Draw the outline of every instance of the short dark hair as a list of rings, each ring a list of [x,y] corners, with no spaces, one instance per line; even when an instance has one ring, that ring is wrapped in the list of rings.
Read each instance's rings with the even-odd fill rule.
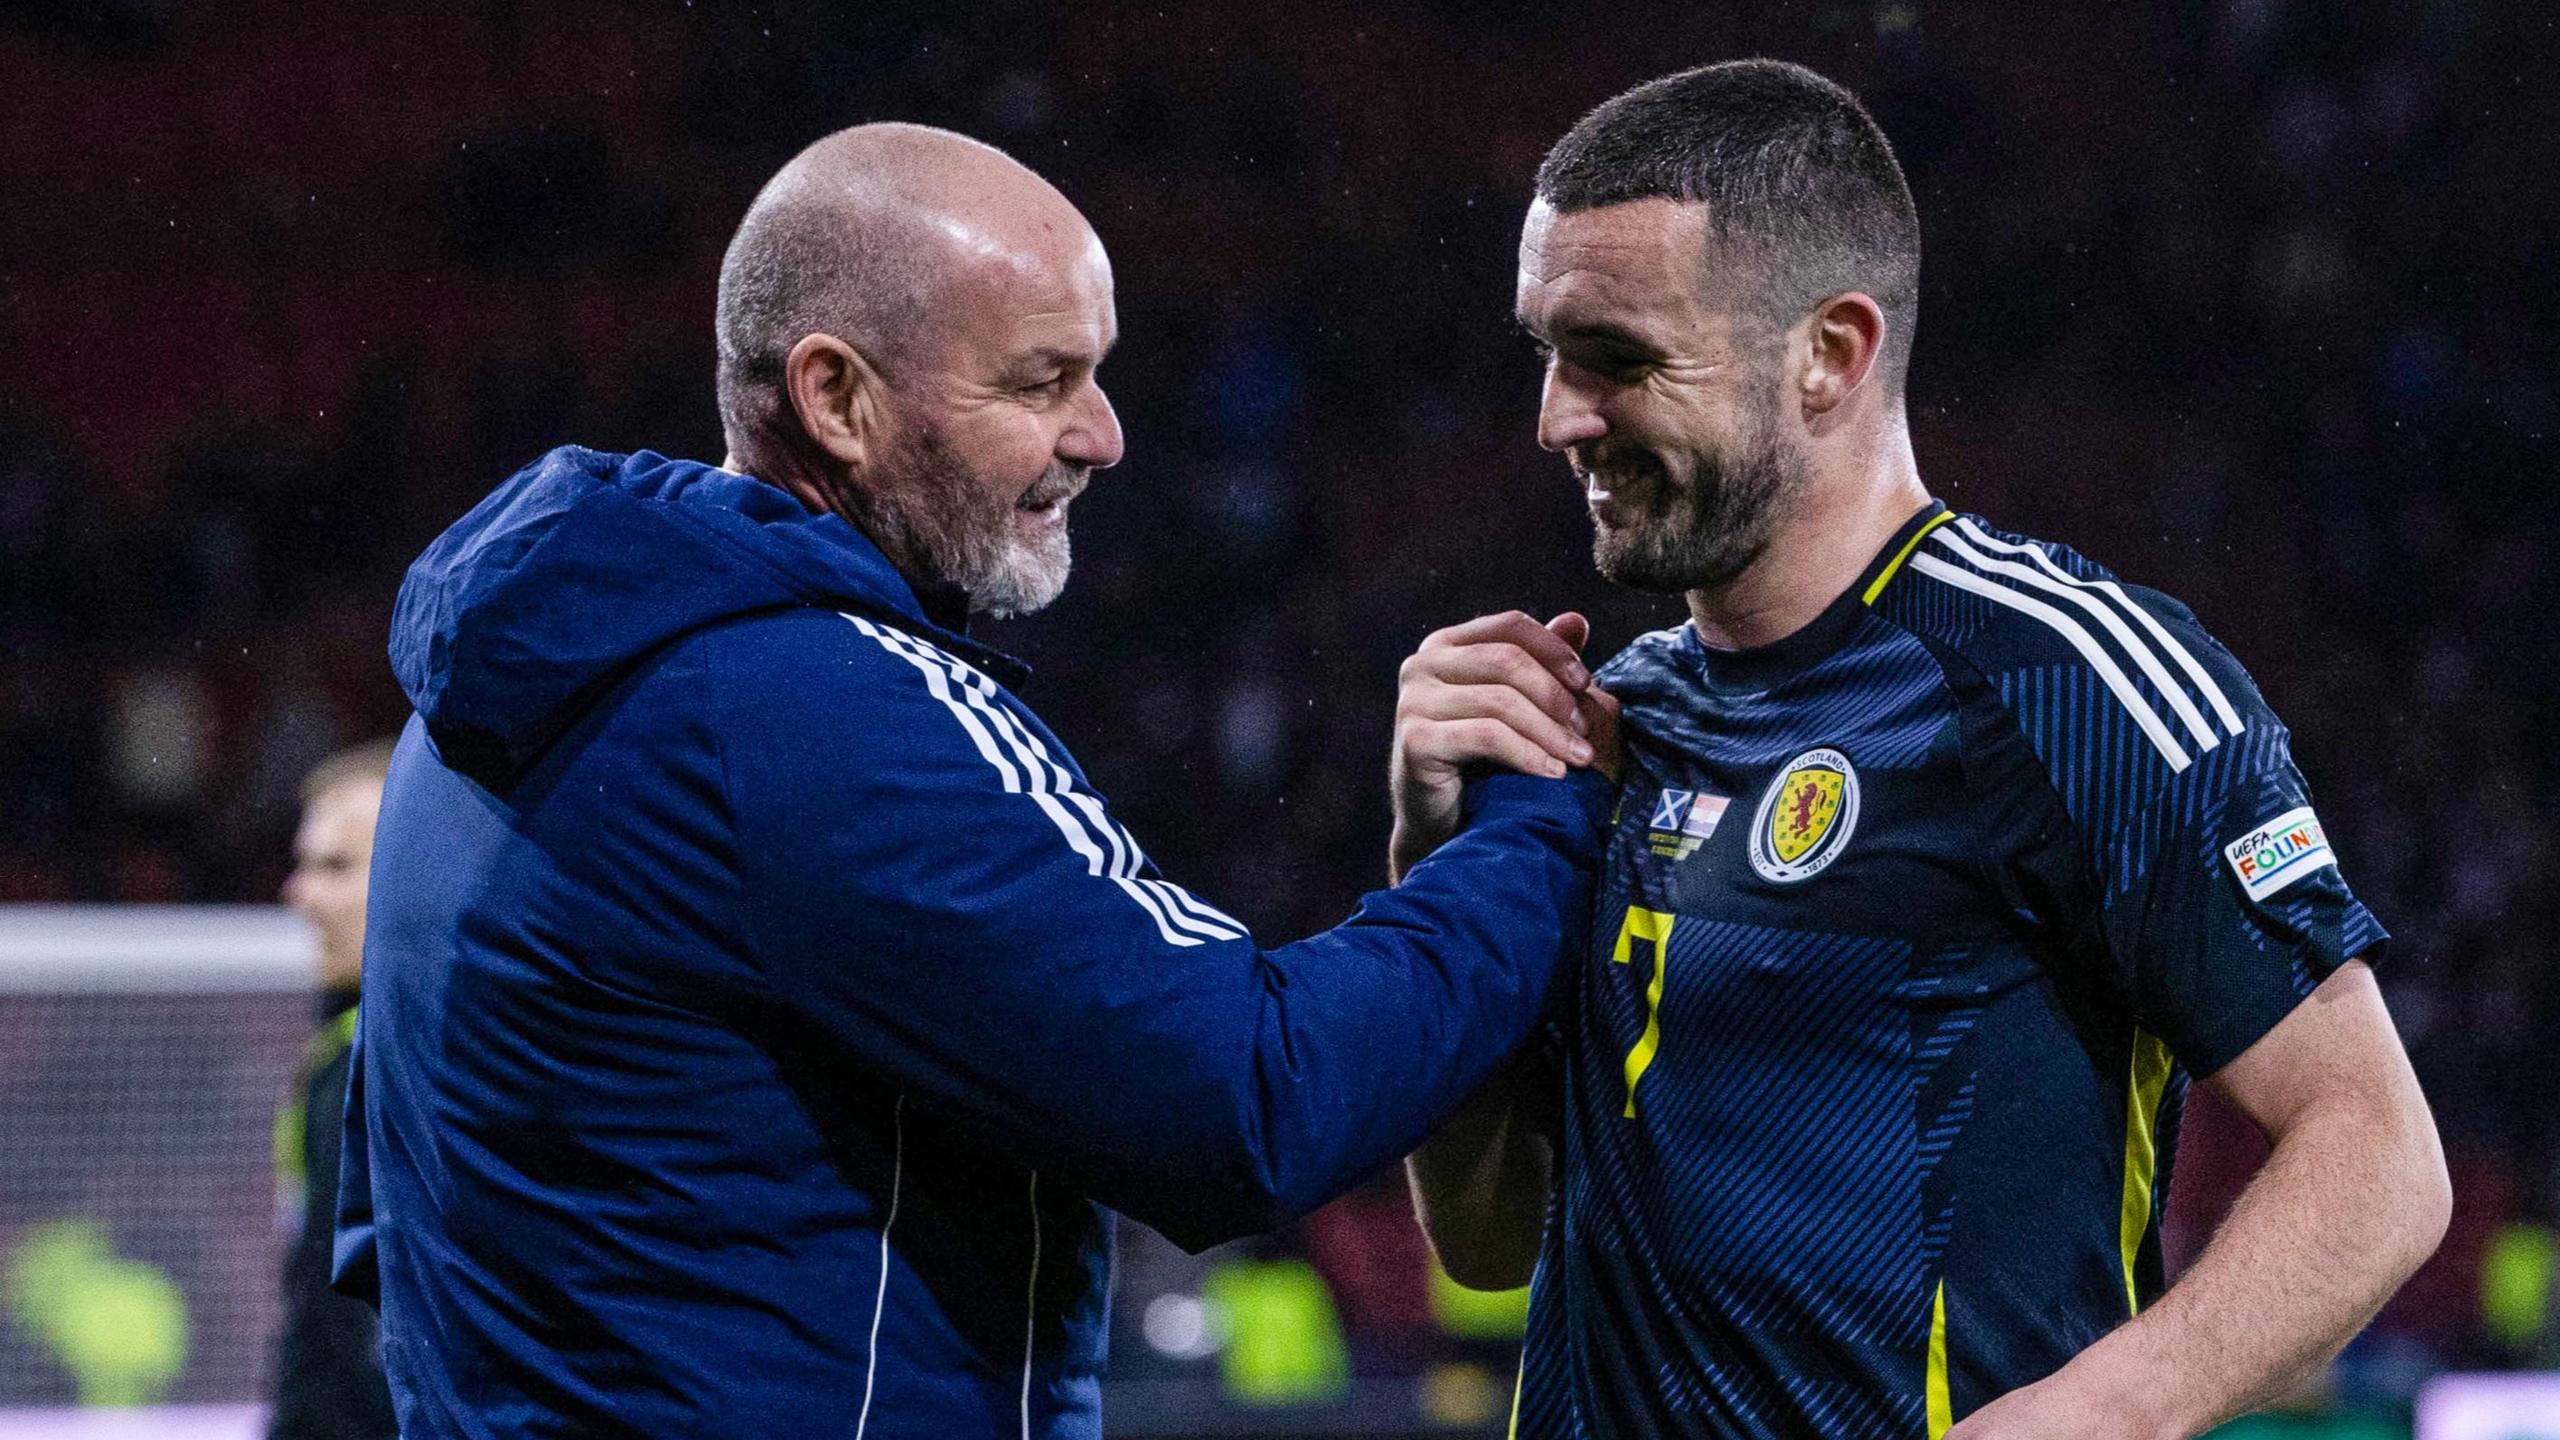
[[[1537,171],[1535,194],[1564,213],[1653,198],[1705,203],[1719,258],[1743,270],[1753,318],[1784,327],[1830,295],[1861,290],[1877,302],[1889,322],[1880,364],[1894,394],[1901,390],[1916,321],[1920,239],[1916,207],[1890,144],[1868,111],[1849,90],[1797,64],[1749,58],[1694,68],[1629,89],[1591,111],[1553,147]]]

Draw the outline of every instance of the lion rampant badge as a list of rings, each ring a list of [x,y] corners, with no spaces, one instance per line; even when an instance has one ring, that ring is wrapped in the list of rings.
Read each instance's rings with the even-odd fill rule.
[[[1772,883],[1796,883],[1822,872],[1839,854],[1854,832],[1859,810],[1859,782],[1854,767],[1842,752],[1827,747],[1803,752],[1787,763],[1764,795],[1754,817],[1749,856],[1755,872]]]

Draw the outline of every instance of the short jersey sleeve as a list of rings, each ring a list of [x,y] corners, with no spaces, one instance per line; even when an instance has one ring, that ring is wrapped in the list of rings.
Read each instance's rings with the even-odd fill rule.
[[[2248,732],[2203,755],[2161,789],[2114,840],[2096,847],[2100,931],[2138,1023],[2160,1036],[2191,1073],[2210,1076],[2262,1037],[2341,964],[2376,951],[2387,933],[2351,891],[2281,726],[2260,708]]]
[[[2290,733],[2237,659],[2206,632],[2185,605],[2141,586],[2106,587],[2143,626],[2137,633],[2161,658],[2154,672],[2189,698],[2184,708],[2160,685],[2133,693],[2131,699],[2155,698],[2162,728],[2180,742],[2176,747],[2128,746],[2145,763],[2114,768],[2083,755],[2082,801],[2073,817],[2088,878],[2095,883],[2094,932],[2137,1024],[2161,1038],[2191,1073],[2209,1076],[2254,1044],[2341,965],[2376,954],[2388,935],[2347,886],[2336,847],[2292,754]],[[2127,782],[2111,798],[2099,776],[2112,769]]]
[[[2118,578],[2067,548],[1996,532],[1969,516],[1945,516],[1909,557],[1909,568],[1925,580],[1888,597],[1889,615],[1938,651],[1967,711],[1968,787],[1987,805],[2020,913],[2068,938],[2068,984],[2092,983],[2198,1076],[2214,1073],[2264,1035],[2338,967],[2373,950],[2387,937],[2346,885],[2335,846],[2292,755],[2289,733],[2239,662],[2175,598]]]

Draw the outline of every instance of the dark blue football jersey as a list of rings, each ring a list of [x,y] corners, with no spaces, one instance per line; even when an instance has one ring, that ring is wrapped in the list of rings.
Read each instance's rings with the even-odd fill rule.
[[[1536,1280],[1514,1429],[1519,1437],[1933,1437],[1992,1397],[2050,1374],[2160,1290],[2159,1220],[2186,1074],[2211,1075],[2267,1032],[2336,967],[2379,946],[2385,932],[2345,886],[2280,724],[2237,662],[2173,599],[2126,584],[2064,547],[2023,540],[1934,505],[1904,527],[1838,601],[1795,636],[1747,653],[1709,650],[1689,625],[1641,638],[1600,673],[1624,704],[1628,762],[1588,953],[1564,1013],[1564,1163]]]

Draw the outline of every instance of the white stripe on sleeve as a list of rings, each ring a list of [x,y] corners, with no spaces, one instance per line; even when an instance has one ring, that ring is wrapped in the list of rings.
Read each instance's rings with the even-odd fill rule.
[[[1920,573],[2027,614],[2061,634],[2092,665],[2175,772],[2181,772],[2192,762],[2171,732],[2115,661],[2085,628],[2059,610],[1986,577],[1980,576],[1923,552],[1914,554],[1909,563]]]
[[[2081,587],[2058,582],[2028,567],[1982,554],[1944,527],[1932,536],[1944,549],[1981,570],[2008,577],[2072,602],[2097,620],[2137,664],[2186,725],[2200,749],[2211,750],[2219,744],[2218,736],[2183,688],[2169,674],[2155,653],[2138,639],[2113,609]]]
[[[1042,1239],[1037,1186],[1039,1171],[1030,1171],[1029,1196],[1031,1214],[1032,1248],[1026,1307],[1026,1329],[1021,1404],[1021,1440],[1032,1440],[1030,1401],[1034,1367],[1037,1326],[1038,1275],[1041,1258]]]
[[[883,628],[887,642],[896,644],[913,660],[935,664],[957,683],[959,698],[977,713],[1032,781],[1030,792],[1063,830],[1078,824],[1060,809],[1062,803],[1081,817],[1085,834],[1098,837],[1111,853],[1107,871],[1096,859],[1089,872],[1112,880],[1164,926],[1211,941],[1244,938],[1241,924],[1205,919],[1198,913],[1219,914],[1167,881],[1141,878],[1137,873],[1148,861],[1132,835],[1109,818],[1099,798],[1076,788],[1074,777],[1001,702],[991,679],[922,639]]]
[[[2052,561],[2040,547],[1999,540],[1961,516],[1952,523],[1985,548],[2005,553],[2022,554],[2054,579],[2107,594],[2132,615],[2196,685],[2232,737],[2242,734],[2246,726],[2220,686],[2187,648],[2143,606],[2133,600],[2114,580],[2088,581],[2071,576]]]
[[[1168,880],[1138,877],[1149,860],[1133,835],[1111,818],[1098,796],[1077,788],[1073,774],[1049,752],[1045,744],[1002,704],[992,681],[974,668],[912,636],[899,636],[913,651],[945,667],[960,684],[962,694],[987,720],[1027,773],[1048,775],[1052,791],[1081,814],[1090,833],[1099,835],[1112,851],[1111,876],[1126,888],[1142,887],[1162,903],[1149,906],[1167,915],[1174,925],[1212,940],[1244,938],[1247,928]]]
[[[1168,881],[1140,877],[1146,858],[1130,834],[1109,817],[1098,798],[1077,788],[1073,775],[1000,703],[993,683],[969,665],[912,635],[848,614],[843,617],[891,653],[905,660],[925,677],[928,691],[955,716],[980,753],[997,771],[1008,793],[1022,793],[1035,802],[1086,865],[1088,875],[1113,882],[1149,915],[1167,943],[1181,946],[1246,937],[1245,928]]]

